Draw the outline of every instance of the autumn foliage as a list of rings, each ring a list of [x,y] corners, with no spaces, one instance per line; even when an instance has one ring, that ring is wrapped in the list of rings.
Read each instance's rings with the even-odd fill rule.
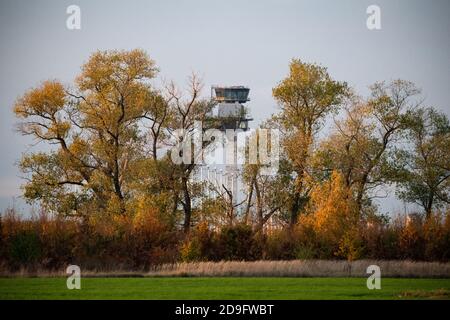
[[[158,67],[146,52],[138,50],[96,51],[82,67],[72,85],[65,85],[57,80],[45,80],[19,97],[12,108],[19,121],[18,132],[51,147],[45,151],[29,148],[19,161],[19,168],[24,176],[23,197],[37,208],[35,214],[21,216],[12,209],[5,210],[0,217],[0,267],[8,269],[58,269],[67,264],[78,264],[87,269],[149,269],[165,263],[234,260],[349,259],[399,259],[448,261],[450,257],[450,124],[447,116],[433,108],[421,105],[420,90],[411,82],[403,80],[383,81],[372,84],[368,97],[360,97],[346,82],[333,79],[326,67],[292,58],[286,77],[274,85],[272,96],[280,108],[250,136],[261,144],[262,129],[276,129],[279,145],[264,146],[268,151],[281,150],[275,168],[268,176],[266,164],[245,162],[236,169],[241,187],[237,194],[226,184],[217,181],[199,181],[194,178],[203,168],[193,157],[213,150],[214,141],[201,141],[196,152],[177,152],[180,157],[191,157],[191,161],[176,163],[171,151],[180,146],[193,146],[189,134],[195,131],[195,123],[201,122],[203,129],[223,130],[223,119],[212,115],[216,101],[202,96],[202,81],[193,73],[186,88],[180,88],[172,82],[155,85]],[[386,195],[387,186],[392,187],[400,200],[416,205],[410,215],[380,214],[375,199]],[[249,148],[247,143],[241,152],[245,154]]]
[[[180,231],[173,230],[159,219],[153,210],[149,210],[132,219],[121,217],[110,219],[98,217],[84,221],[63,217],[51,218],[42,213],[30,219],[21,219],[11,211],[3,215],[1,227],[1,265],[3,269],[16,270],[23,268],[30,270],[58,270],[69,264],[78,264],[89,270],[146,270],[164,263],[207,261],[241,260],[342,259],[352,260],[361,259],[404,259],[430,261],[450,261],[450,214],[435,213],[429,218],[421,218],[412,223],[401,217],[391,222],[375,221],[357,224],[351,216],[333,214],[334,209],[326,204],[320,204],[320,210],[313,213],[319,215],[324,219],[329,220],[332,226],[326,227],[322,224],[314,222],[313,216],[302,217],[294,230],[280,229],[264,235],[255,233],[249,225],[238,225],[213,231],[203,223],[194,228],[188,238]],[[327,207],[330,211],[324,212]]]
[[[357,208],[350,189],[345,186],[342,176],[338,172],[333,172],[330,180],[322,184],[315,187],[311,194],[310,206],[307,214],[300,217],[299,222],[300,228],[311,228],[315,238],[329,254],[345,258],[352,260],[360,257],[360,246],[358,239],[359,218]]]

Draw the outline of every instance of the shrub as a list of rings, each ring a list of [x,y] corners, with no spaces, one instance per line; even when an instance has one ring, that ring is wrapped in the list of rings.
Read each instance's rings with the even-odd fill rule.
[[[295,254],[295,258],[298,259],[303,260],[307,260],[314,259],[317,255],[317,251],[315,247],[311,245],[310,246],[304,245],[297,247]]]
[[[21,266],[34,265],[41,256],[41,248],[40,241],[38,236],[34,230],[20,230],[14,235],[10,239],[9,256],[11,260],[12,265],[17,266]]]
[[[423,230],[424,250],[423,254],[425,260],[432,260],[439,257],[439,252],[441,248],[441,243],[443,239],[443,230],[441,222],[442,220],[442,216],[439,212],[438,214],[431,215],[424,220],[423,225]]]
[[[293,255],[289,247],[292,242],[287,238],[285,230],[275,230],[267,235],[267,238],[264,252],[263,253],[264,258],[268,260],[287,260],[292,259]]]
[[[420,216],[411,216],[414,218],[407,217],[406,221],[401,229],[399,233],[399,244],[400,256],[402,259],[423,260],[424,258],[425,244],[423,234],[423,222]]]
[[[335,255],[339,257],[345,258],[349,261],[357,260],[362,257],[363,249],[362,239],[361,239],[359,230],[357,227],[353,227],[345,232],[339,242],[339,248]]]
[[[207,222],[201,222],[192,230],[190,234],[187,238],[183,243],[180,250],[182,261],[188,262],[195,261],[204,261],[209,260],[214,258],[214,253],[216,244],[213,237],[214,233],[211,231]]]
[[[260,248],[255,240],[254,234],[251,226],[244,224],[235,224],[237,225],[223,227],[217,237],[217,244],[216,259],[221,260],[253,260],[257,259],[261,256],[261,252]]]
[[[295,228],[273,229],[267,233],[255,232],[250,225],[240,223],[215,230],[205,221],[196,225],[188,236],[161,217],[160,211],[152,206],[138,208],[135,214],[119,215],[109,215],[105,213],[97,213],[83,219],[79,218],[46,215],[42,213],[37,217],[22,219],[11,210],[4,212],[0,220],[0,267],[15,270],[22,268],[30,269],[61,270],[66,264],[76,264],[87,270],[148,270],[158,265],[174,263],[179,261],[192,262],[230,260],[244,260],[343,259],[352,260],[369,258],[386,260],[399,259],[438,261],[448,261],[450,257],[450,213],[434,213],[427,218],[417,215],[407,220],[402,216],[391,221],[378,216],[367,216],[358,223],[351,219],[344,219],[348,224],[334,223],[341,220],[342,215],[332,209],[325,196],[323,202],[316,202],[315,210],[301,216]],[[314,214],[321,214],[325,220],[333,222],[333,226],[318,226]]]

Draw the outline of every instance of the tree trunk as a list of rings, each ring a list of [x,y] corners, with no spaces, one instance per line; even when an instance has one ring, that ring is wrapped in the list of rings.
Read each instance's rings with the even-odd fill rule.
[[[300,207],[300,194],[297,192],[295,192],[293,197],[293,201],[292,205],[290,209],[290,219],[289,226],[292,228],[297,222],[298,215]]]
[[[182,180],[183,196],[184,200],[183,204],[184,214],[184,221],[183,228],[185,233],[189,233],[190,230],[191,220],[192,209],[191,204],[191,199],[188,188],[188,178],[183,176]]]
[[[263,224],[263,213],[262,202],[261,193],[257,182],[255,182],[255,186],[256,204],[256,213],[258,228],[262,228]]]
[[[433,204],[434,196],[432,191],[430,191],[429,196],[426,202],[425,209],[424,207],[427,220],[431,215],[432,213],[432,208]]]
[[[247,203],[244,216],[244,222],[248,224],[250,209],[252,201],[253,193],[253,180],[249,185],[249,192],[248,196]]]

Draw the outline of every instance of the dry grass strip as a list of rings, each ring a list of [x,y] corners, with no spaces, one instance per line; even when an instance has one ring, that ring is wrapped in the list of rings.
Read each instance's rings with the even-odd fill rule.
[[[450,263],[430,262],[417,262],[405,260],[360,260],[351,262],[339,260],[305,260],[271,261],[262,261],[232,261],[210,262],[199,262],[168,264],[157,266],[150,270],[138,270],[132,271],[123,269],[115,270],[84,270],[82,265],[81,269],[82,277],[353,277],[367,277],[366,269],[370,265],[379,265],[382,277],[427,278],[450,278]],[[67,277],[65,270],[57,271],[36,270],[32,271],[26,270],[21,270],[16,272],[0,271],[0,277]]]

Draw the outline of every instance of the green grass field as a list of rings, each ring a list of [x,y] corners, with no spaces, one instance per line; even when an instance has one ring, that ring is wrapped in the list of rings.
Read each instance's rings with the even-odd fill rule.
[[[390,278],[382,279],[380,290],[368,290],[366,286],[366,279],[362,278],[228,278],[82,278],[81,283],[81,290],[67,290],[65,278],[0,278],[0,299],[406,299],[450,299],[450,279],[408,279]]]

